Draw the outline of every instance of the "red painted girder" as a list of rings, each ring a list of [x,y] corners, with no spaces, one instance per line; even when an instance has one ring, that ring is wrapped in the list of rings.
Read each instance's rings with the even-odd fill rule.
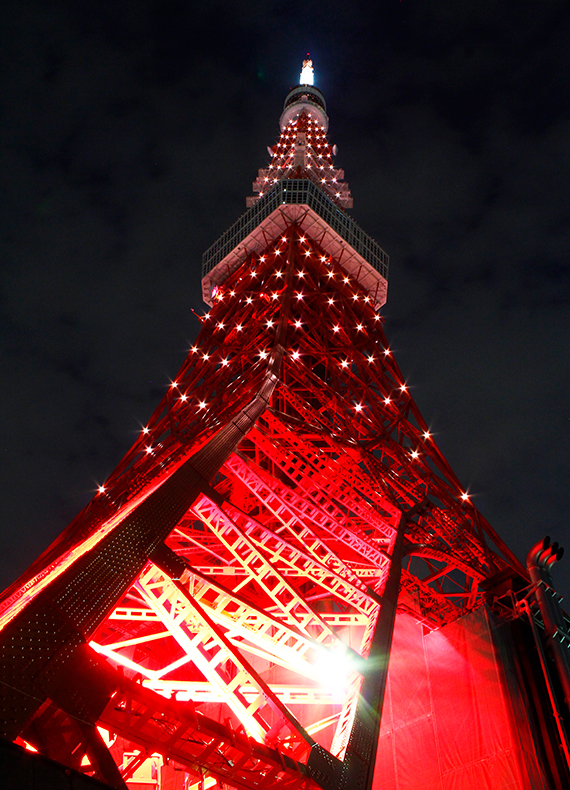
[[[291,544],[280,535],[267,528],[230,503],[225,503],[224,510],[231,516],[234,523],[239,526],[250,539],[275,567],[280,568],[284,564],[297,571],[302,578],[310,579],[340,601],[350,605],[363,614],[370,615],[377,607],[377,601],[363,589],[361,584],[356,585],[350,582],[298,547]]]
[[[340,442],[335,442],[331,434],[332,426],[322,419],[322,425],[325,430],[324,434],[319,435],[319,444],[324,442],[328,447],[330,453],[336,455],[335,462],[343,468],[343,477],[355,491],[375,502],[376,506],[382,509],[385,514],[384,518],[394,529],[400,517],[400,510],[386,498],[384,491],[380,492],[370,484],[366,477],[358,467],[359,460],[354,457],[363,455],[356,447],[352,453]],[[311,406],[288,386],[280,385],[277,394],[281,394],[291,404],[307,419],[307,424],[299,426],[305,434],[310,431],[311,422],[323,416]],[[313,395],[321,397],[324,383],[319,379],[320,392]],[[270,411],[276,418],[281,418],[281,414],[275,410]],[[383,431],[383,425],[375,427],[377,431]],[[320,447],[321,452],[324,452],[324,448]],[[358,473],[354,470],[358,468]]]
[[[265,647],[267,654],[271,656],[270,660],[294,671],[310,677],[315,675],[314,665],[317,661],[321,647],[318,642],[306,634],[257,607],[214,579],[209,579],[190,567],[183,577],[183,581],[193,599],[200,604],[214,621],[229,630],[228,637],[233,643],[236,635]],[[236,640],[235,643],[238,648],[241,644]]]
[[[413,556],[432,559],[442,562],[447,563],[448,567],[444,570],[438,571],[439,575],[445,575],[448,570],[457,569],[463,572],[468,578],[472,579],[477,583],[484,578],[484,574],[478,569],[464,562],[462,558],[458,557],[452,552],[447,552],[428,546],[419,547],[409,552]]]
[[[155,610],[163,623],[206,678],[220,690],[229,706],[244,725],[249,720],[263,738],[271,743],[278,739],[279,733],[285,728],[296,753],[301,750],[305,755],[312,742],[298,722],[281,703],[247,660],[214,621],[205,607],[185,589],[182,583],[174,581],[165,572],[150,564],[135,585],[148,605]],[[258,698],[252,702],[244,698],[239,688],[246,683],[254,684],[258,691]],[[260,711],[267,704],[272,710],[277,722],[269,725]],[[230,678],[225,667],[229,660],[235,667],[235,676]]]
[[[414,602],[419,608],[419,614],[424,616],[441,625],[457,618],[462,612],[465,607],[453,605],[444,595],[437,593],[434,589],[406,570],[402,570],[401,584],[403,589],[408,590],[414,598]],[[415,612],[415,609],[408,607],[407,611]],[[465,598],[469,597],[466,592]]]
[[[334,541],[350,548],[364,560],[372,563],[379,575],[388,562],[387,555],[366,539],[340,523],[321,507],[317,506],[307,497],[303,497],[287,486],[259,468],[254,469],[254,465],[238,453],[231,456],[224,468],[236,476],[283,524],[285,529],[321,562],[361,589],[367,588],[342,557],[327,545],[327,541]]]
[[[147,608],[140,606],[133,606],[122,605],[116,607],[109,616],[108,620],[129,621],[135,622],[158,621],[159,619],[156,613]],[[334,613],[322,612],[321,616],[324,621],[337,628],[356,627],[365,627],[368,622],[368,617],[360,614]],[[219,569],[210,568],[206,571],[213,576]],[[255,619],[258,616],[252,608],[251,620]],[[217,581],[213,578],[209,580],[214,584]],[[199,570],[202,574],[202,569],[194,569],[194,571]],[[307,639],[306,635],[302,637]]]
[[[272,415],[267,414],[270,428],[276,436],[266,433],[259,421],[247,437],[292,480],[293,484],[303,489],[304,493],[316,499],[317,503],[327,509],[332,504],[339,513],[339,507],[346,508],[361,518],[382,537],[390,539],[394,532],[393,527],[377,514],[368,503],[357,495],[353,495],[343,484],[342,468],[338,467],[333,460],[325,456],[319,456],[315,449],[301,437],[293,433]]]
[[[287,473],[290,477],[294,475],[294,483],[298,485],[297,477],[304,480],[313,491],[317,490],[331,499],[338,501],[343,509],[347,508],[360,517],[383,537],[390,539],[395,531],[392,522],[397,509],[386,501],[383,495],[366,482],[364,474],[349,473],[351,465],[359,466],[354,460],[342,453],[336,459],[329,454],[326,448],[317,447],[300,432],[294,431],[273,413],[268,412],[262,423],[257,424],[255,433],[248,438],[260,447],[263,443],[264,448],[273,448],[273,453],[282,456],[286,453],[287,459],[280,457],[279,463],[284,466],[288,465],[291,469]],[[385,508],[387,517],[379,515]],[[371,499],[378,511],[366,500]],[[271,459],[271,451],[267,449],[266,453]],[[351,478],[347,482],[347,475]]]
[[[323,644],[338,645],[338,639],[333,631],[307,603],[290,583],[267,559],[224,510],[205,496],[201,496],[194,505],[192,509],[196,516],[206,524],[248,573],[248,578],[263,590],[273,602],[273,610],[276,616],[293,625]]]
[[[156,752],[180,764],[199,778],[206,771],[238,790],[273,790],[277,785],[284,790],[321,790],[306,775],[302,766],[285,754],[257,743],[240,731],[233,730],[196,712],[192,704],[169,701],[133,682],[125,681],[122,690],[113,697],[99,718],[99,724],[149,752]]]

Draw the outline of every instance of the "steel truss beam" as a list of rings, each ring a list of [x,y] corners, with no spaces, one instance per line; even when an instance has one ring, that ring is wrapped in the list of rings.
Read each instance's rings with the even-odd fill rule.
[[[242,731],[230,728],[204,716],[196,711],[193,704],[168,701],[135,683],[124,681],[121,688],[112,698],[100,716],[100,724],[149,753],[158,752],[167,758],[175,761],[199,777],[206,771],[238,790],[268,790],[277,786],[290,790],[317,790],[317,786],[309,778],[303,766],[286,754],[262,745],[248,738]]]

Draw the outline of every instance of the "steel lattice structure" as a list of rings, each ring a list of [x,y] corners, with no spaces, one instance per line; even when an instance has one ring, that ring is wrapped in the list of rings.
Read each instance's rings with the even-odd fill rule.
[[[318,89],[303,84],[289,94],[269,166],[259,172],[248,210],[204,256],[203,296],[209,305],[200,334],[172,385],[135,443],[93,500],[19,581],[6,592],[0,606],[2,733],[119,788],[155,753],[183,768],[177,787],[225,784],[235,788],[369,787],[395,606],[433,629],[481,605],[481,582],[502,570],[521,567],[475,507],[439,451],[407,387],[384,334],[379,309],[386,299],[388,257],[345,213],[352,201],[342,170],[335,169],[324,100]]]

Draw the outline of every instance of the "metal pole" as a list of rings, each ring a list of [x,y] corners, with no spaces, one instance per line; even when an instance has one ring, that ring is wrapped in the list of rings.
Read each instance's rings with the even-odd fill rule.
[[[540,662],[551,707],[555,721],[560,741],[560,745],[564,754],[567,765],[570,769],[570,750],[564,726],[563,720],[561,716],[553,689],[543,648],[532,613],[527,599],[525,598],[519,602],[518,606],[520,610],[525,612],[528,618]]]
[[[527,570],[535,587],[534,594],[540,610],[545,629],[545,635],[552,654],[563,691],[566,706],[570,711],[570,666],[568,650],[562,641],[568,638],[565,627],[564,620],[555,592],[551,584],[552,580],[549,571],[550,567],[562,557],[563,549],[559,548],[557,542],[550,547],[550,539],[547,537],[532,548],[527,555]]]

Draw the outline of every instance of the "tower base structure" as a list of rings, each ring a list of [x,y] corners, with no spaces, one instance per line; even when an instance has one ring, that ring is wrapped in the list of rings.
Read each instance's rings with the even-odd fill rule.
[[[401,613],[396,619],[374,775],[373,790],[547,790],[562,790],[567,787],[567,775],[549,708],[549,701],[530,627],[522,620],[497,616],[489,607],[482,607],[438,629],[430,631],[409,614]],[[4,790],[28,790],[67,787],[83,790],[111,787],[2,740],[0,754]],[[201,790],[200,782],[179,765],[162,760],[157,753],[126,784],[132,790]],[[127,745],[120,739],[111,748],[119,762]]]

